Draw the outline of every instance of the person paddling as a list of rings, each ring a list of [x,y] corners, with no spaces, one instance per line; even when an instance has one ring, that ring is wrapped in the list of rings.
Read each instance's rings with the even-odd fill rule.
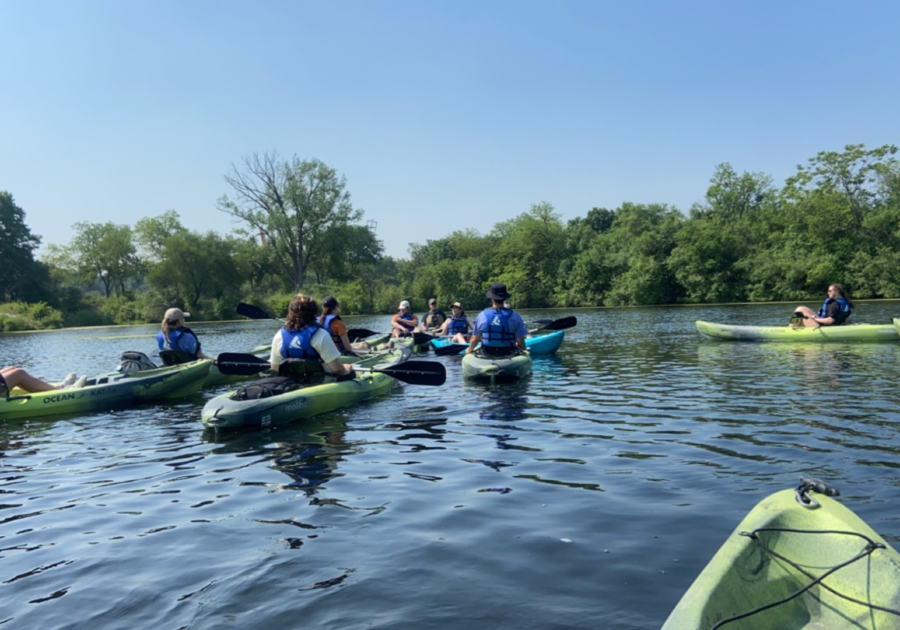
[[[451,306],[451,317],[443,322],[440,331],[440,335],[451,336],[453,342],[458,343],[468,343],[469,339],[467,337],[469,333],[474,327],[466,315],[460,302],[454,302]]]
[[[185,312],[178,308],[170,308],[165,313],[161,326],[161,331],[156,335],[159,351],[173,350],[183,352],[192,360],[203,359],[214,359],[202,353],[200,341],[194,332],[185,326],[185,318],[190,317],[190,313]]]
[[[840,284],[831,284],[828,288],[828,296],[818,313],[812,311],[808,306],[797,306],[789,324],[793,327],[801,326],[816,328],[820,326],[834,326],[843,324],[852,313],[854,306],[851,300],[847,297],[844,287]]]
[[[415,330],[419,323],[416,315],[410,311],[410,305],[408,301],[404,300],[400,302],[398,313],[392,317],[392,336],[396,338],[408,336]]]
[[[347,331],[347,327],[341,319],[339,313],[339,304],[335,297],[331,296],[326,296],[323,301],[323,306],[322,313],[319,319],[319,325],[322,326],[331,337],[339,351],[343,354],[352,355],[355,350],[367,350],[369,347],[368,343],[364,342],[353,344],[350,340]]]
[[[317,321],[318,305],[314,298],[303,294],[297,294],[290,303],[285,324],[273,337],[270,358],[271,369],[278,371],[280,365],[289,359],[302,359],[319,361],[333,376],[352,378],[355,372],[340,362],[340,353],[331,336]]]
[[[504,302],[511,297],[504,283],[500,282],[494,282],[485,296],[492,300],[492,307],[486,309],[477,317],[472,337],[466,355],[474,352],[477,345],[481,342],[481,353],[492,356],[506,356],[518,351],[526,351],[525,339],[527,332],[524,322],[519,314],[509,308],[504,306]]]
[[[61,389],[78,388],[85,387],[88,376],[76,377],[76,373],[70,373],[58,386],[44,381],[33,376],[24,369],[12,366],[8,366],[0,370],[0,396],[8,396],[13,389],[17,387],[29,393],[38,393]]]

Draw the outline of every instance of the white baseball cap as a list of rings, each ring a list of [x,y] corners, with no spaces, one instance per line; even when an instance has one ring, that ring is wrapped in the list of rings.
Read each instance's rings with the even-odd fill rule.
[[[400,309],[404,309],[404,308],[408,309],[410,308],[410,304],[408,301],[404,300],[400,302],[399,307]]]

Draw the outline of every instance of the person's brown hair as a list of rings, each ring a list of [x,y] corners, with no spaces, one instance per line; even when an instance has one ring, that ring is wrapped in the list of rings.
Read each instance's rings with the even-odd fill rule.
[[[318,310],[318,305],[315,299],[302,293],[296,295],[292,300],[288,308],[287,318],[284,327],[289,330],[301,330],[316,321]]]

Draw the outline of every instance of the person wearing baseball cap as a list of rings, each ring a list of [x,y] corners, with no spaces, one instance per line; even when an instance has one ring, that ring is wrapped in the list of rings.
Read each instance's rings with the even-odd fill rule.
[[[441,335],[451,336],[454,343],[468,343],[469,340],[467,336],[474,327],[471,322],[467,317],[460,302],[454,302],[451,306],[451,317],[445,321],[440,330]]]
[[[430,298],[428,301],[429,310],[427,314],[423,316],[421,330],[423,332],[431,332],[441,327],[447,319],[447,315],[441,310],[437,309],[437,302],[436,298]]]
[[[194,332],[185,326],[185,318],[190,317],[190,313],[185,312],[178,308],[169,308],[165,313],[161,326],[161,330],[157,335],[158,347],[160,351],[179,351],[185,353],[190,360],[205,359],[213,359],[202,352],[199,340]]]
[[[400,301],[398,313],[392,316],[392,336],[396,338],[408,336],[415,330],[419,323],[416,315],[410,311],[410,303],[406,300]]]
[[[467,354],[473,353],[477,345],[481,342],[481,353],[492,356],[506,356],[516,352],[526,350],[525,339],[527,332],[524,322],[519,314],[504,305],[505,301],[511,297],[505,284],[501,282],[494,282],[486,293],[486,297],[492,300],[492,306],[481,313],[477,318]]]

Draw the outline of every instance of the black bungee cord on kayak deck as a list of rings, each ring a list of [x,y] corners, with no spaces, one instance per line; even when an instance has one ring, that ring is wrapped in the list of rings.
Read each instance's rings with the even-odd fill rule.
[[[900,610],[891,609],[852,598],[823,583],[822,580],[839,570],[857,561],[870,555],[876,550],[886,548],[883,544],[875,542],[864,535],[854,532],[834,530],[803,530],[784,528],[762,528],[749,532],[741,532],[741,535],[751,538],[762,550],[783,561],[811,579],[809,583],[787,597],[721,621],[712,626],[709,630],[716,630],[731,622],[746,618],[790,601],[801,595],[814,586],[819,585],[839,597],[851,602],[877,610],[900,616]],[[757,535],[761,532],[775,532],[805,534],[836,534],[854,536],[864,539],[866,543],[865,547],[854,557],[833,567],[818,577],[807,571],[794,562],[772,550]]]
[[[876,542],[862,534],[856,532],[833,530],[802,530],[786,528],[761,528],[748,532],[741,532],[741,535],[751,538],[762,550],[783,561],[810,579],[810,582],[787,597],[720,621],[709,629],[716,630],[731,622],[746,618],[790,601],[801,595],[816,585],[820,586],[837,596],[850,602],[876,610],[900,616],[900,610],[891,609],[852,598],[823,583],[824,579],[835,572],[868,556],[880,549],[885,549],[885,545]],[[802,534],[833,534],[853,536],[863,539],[866,543],[862,550],[852,558],[833,567],[818,577],[770,548],[758,534],[764,532],[776,532]],[[810,509],[818,508],[820,504],[807,494],[811,489],[827,496],[839,496],[839,492],[834,488],[813,478],[801,477],[801,484],[797,489],[797,500],[801,505]]]

